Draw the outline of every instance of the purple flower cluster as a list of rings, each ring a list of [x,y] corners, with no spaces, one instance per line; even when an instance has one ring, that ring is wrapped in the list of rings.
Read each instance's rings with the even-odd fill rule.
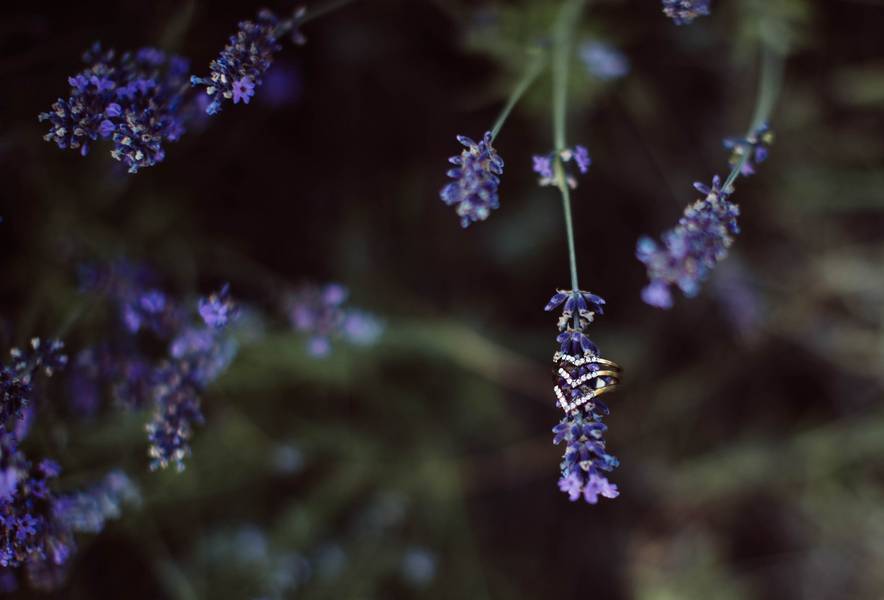
[[[561,476],[558,483],[559,489],[568,495],[571,501],[575,501],[582,497],[588,504],[597,504],[599,496],[613,499],[619,495],[617,486],[608,481],[606,474],[620,465],[618,459],[606,451],[604,437],[607,427],[601,420],[608,412],[601,402],[597,401],[594,410],[587,410],[584,415],[578,411],[566,416],[553,429],[554,437],[553,442],[557,445],[564,442],[566,446],[561,466]]]
[[[291,19],[282,21],[272,12],[266,9],[259,12],[255,21],[245,20],[238,23],[238,31],[230,37],[228,43],[217,58],[210,63],[210,73],[208,77],[191,76],[190,82],[194,86],[204,86],[207,94],[213,99],[205,111],[211,115],[217,114],[225,101],[232,100],[234,104],[241,102],[248,104],[254,95],[255,88],[261,85],[263,75],[271,65],[275,54],[283,47],[278,43],[281,36],[290,32],[295,43],[304,43],[297,26],[306,12],[301,7]]]
[[[237,348],[228,328],[239,316],[238,306],[233,301],[227,283],[218,291],[198,300],[196,306],[199,320],[190,319],[175,300],[154,286],[149,271],[121,260],[104,267],[86,266],[81,271],[81,288],[100,293],[116,306],[120,324],[120,334],[80,353],[77,359],[71,383],[72,404],[77,412],[88,416],[98,409],[103,390],[109,390],[116,404],[131,410],[153,405],[153,415],[146,426],[152,469],[174,466],[180,471],[184,469],[184,460],[190,455],[190,441],[194,427],[204,422],[199,400],[207,386],[219,377],[232,361]],[[167,345],[165,355],[157,359],[143,353],[137,335],[142,330]]]
[[[138,491],[123,473],[115,471],[90,489],[66,494],[58,494],[52,490],[52,483],[61,473],[60,467],[53,461],[45,459],[33,465],[18,447],[16,441],[8,434],[0,434],[0,546],[0,565],[7,574],[14,576],[19,570],[23,570],[31,586],[43,590],[52,590],[63,583],[70,560],[76,551],[75,533],[99,533],[107,520],[119,517],[122,505],[138,499]]]
[[[596,397],[618,384],[618,367],[598,356],[598,350],[585,334],[584,329],[593,321],[596,314],[603,314],[604,299],[594,294],[580,290],[558,290],[546,305],[545,310],[551,311],[562,305],[562,313],[558,325],[560,333],[556,340],[560,346],[554,357],[555,389],[558,401],[565,411],[565,416],[553,430],[555,445],[565,442],[566,446],[561,465],[559,489],[567,494],[572,502],[582,497],[587,503],[597,504],[599,496],[614,498],[618,495],[617,486],[610,483],[605,474],[619,466],[619,461],[606,451],[604,435],[607,428],[602,421],[609,413],[608,406]]]
[[[683,25],[691,23],[694,19],[700,16],[706,16],[710,14],[709,4],[709,0],[663,0],[663,11],[666,16],[672,19],[676,25]]]
[[[500,178],[505,164],[492,145],[492,136],[489,130],[478,143],[468,137],[460,135],[456,138],[465,148],[460,155],[449,157],[449,162],[455,166],[447,172],[447,176],[454,180],[446,185],[440,192],[440,197],[447,206],[454,206],[464,228],[475,222],[486,220],[491,211],[499,208],[499,193]]]
[[[676,227],[662,234],[662,246],[649,237],[641,237],[637,244],[636,254],[639,260],[645,264],[650,282],[642,292],[642,298],[648,304],[661,308],[670,308],[673,302],[670,286],[677,285],[687,297],[692,297],[698,293],[700,285],[717,263],[726,256],[734,236],[740,232],[737,222],[739,207],[728,199],[734,188],[722,189],[720,177],[715,176],[711,187],[698,182],[693,186],[705,196],[686,208]]]
[[[70,86],[68,98],[61,98],[51,106],[53,110],[39,114],[39,121],[48,121],[51,130],[43,137],[48,141],[54,141],[61,149],[77,149],[85,156],[94,142],[110,139],[113,144],[112,156],[127,165],[130,174],[161,162],[165,156],[164,143],[178,140],[184,132],[183,94],[186,89],[189,60],[176,56],[168,56],[160,50],[148,47],[118,56],[113,50],[104,51],[97,44],[82,57],[89,67],[68,79]]]
[[[351,344],[361,346],[372,345],[376,343],[383,331],[383,324],[374,316],[363,311],[345,306],[349,293],[345,286],[333,283],[322,286],[305,286],[294,294],[288,304],[288,311],[291,324],[296,331],[308,335],[307,350],[313,356],[319,358],[330,355],[332,339],[339,339]]]
[[[730,151],[729,164],[734,168],[740,167],[740,173],[743,177],[753,175],[760,164],[766,160],[769,152],[769,146],[773,143],[774,134],[767,123],[763,123],[745,137],[739,138],[735,137],[727,138],[723,141],[724,147]]]
[[[64,345],[61,341],[55,340],[45,343],[38,338],[33,338],[30,343],[30,347],[24,350],[14,348],[10,351],[11,359],[9,364],[0,366],[0,417],[0,431],[8,430],[12,419],[20,420],[24,418],[24,410],[28,406],[32,390],[32,380],[35,374],[41,371],[50,377],[67,364],[68,358],[63,352]]]
[[[533,163],[533,171],[540,176],[539,185],[544,186],[557,185],[554,169],[554,163],[557,158],[555,151],[545,155],[535,155],[532,157]],[[558,157],[564,163],[568,163],[573,160],[581,174],[587,173],[591,163],[591,158],[586,147],[577,144],[573,149],[567,148],[557,153]],[[573,189],[577,187],[577,179],[571,174],[566,172],[565,176],[569,187]]]
[[[229,288],[225,285],[222,290],[198,302],[203,324],[186,327],[171,341],[167,358],[154,372],[152,377],[154,413],[146,428],[150,445],[151,469],[165,468],[173,464],[179,472],[185,470],[184,460],[191,454],[190,441],[194,426],[205,422],[200,406],[200,397],[203,391],[226,370],[236,353],[236,344],[232,338],[224,335],[224,330],[235,318],[238,312],[229,297]]]

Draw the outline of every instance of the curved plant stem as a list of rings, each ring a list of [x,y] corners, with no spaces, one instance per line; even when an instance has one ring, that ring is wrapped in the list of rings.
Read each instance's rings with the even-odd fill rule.
[[[496,138],[509,115],[514,107],[525,92],[536,79],[543,70],[546,62],[546,53],[541,50],[537,50],[535,55],[529,64],[524,73],[511,94],[495,122],[491,130],[491,137],[492,141]]]

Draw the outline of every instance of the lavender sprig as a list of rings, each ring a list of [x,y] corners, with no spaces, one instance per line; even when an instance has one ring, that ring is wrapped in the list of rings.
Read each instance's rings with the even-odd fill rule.
[[[642,299],[649,305],[665,309],[673,307],[672,286],[677,286],[687,298],[694,297],[717,263],[726,257],[729,249],[740,230],[737,220],[741,210],[728,198],[734,191],[733,182],[739,175],[748,176],[754,174],[757,167],[768,155],[767,147],[773,140],[773,134],[766,122],[762,123],[743,138],[729,138],[724,141],[725,147],[731,150],[730,162],[732,170],[726,182],[722,182],[718,175],[714,176],[711,187],[696,181],[694,188],[705,196],[686,208],[676,227],[664,233],[660,244],[645,235],[639,239],[636,248],[636,256],[646,267],[650,282],[642,291]]]
[[[454,167],[447,172],[447,176],[454,180],[445,186],[440,193],[441,201],[450,206],[454,206],[464,228],[473,223],[487,219],[492,210],[499,208],[499,196],[498,191],[504,166],[504,162],[492,145],[492,135],[489,130],[478,143],[467,136],[458,135],[457,139],[465,148],[460,155],[450,157],[449,161]]]
[[[579,288],[570,191],[574,185],[565,169],[565,163],[573,157],[580,171],[585,173],[591,163],[586,149],[578,145],[572,152],[565,143],[568,72],[575,25],[579,20],[583,0],[565,0],[553,30],[553,103],[552,118],[555,147],[561,149],[548,157],[535,157],[535,169],[548,183],[556,186],[561,194],[568,249],[571,290],[557,290],[545,307],[546,312],[561,306],[563,311],[558,323],[559,334],[556,339],[559,347],[553,358],[554,391],[558,404],[565,412],[565,417],[554,429],[554,444],[566,442],[558,486],[574,502],[582,496],[587,503],[596,504],[599,496],[614,498],[619,494],[617,487],[608,481],[604,473],[613,470],[620,462],[605,451],[603,416],[608,415],[608,407],[596,397],[614,389],[619,381],[619,366],[598,356],[598,349],[584,332],[598,314],[602,314],[605,302],[602,298]]]
[[[297,28],[304,18],[307,9],[302,7],[298,9],[290,19],[280,20],[272,11],[265,9],[260,11],[254,21],[246,20],[240,22],[236,33],[230,37],[228,42],[217,58],[210,63],[210,74],[205,77],[192,75],[190,79],[192,86],[202,86],[212,99],[205,111],[212,116],[221,111],[223,103],[230,100],[235,104],[242,102],[248,105],[255,92],[255,88],[261,85],[263,75],[272,64],[275,54],[283,48],[278,39],[290,33],[293,43],[304,44],[304,39]]]
[[[503,160],[492,145],[516,104],[542,71],[546,61],[546,52],[535,49],[533,58],[502,109],[491,129],[484,134],[481,140],[477,142],[468,137],[459,135],[457,139],[465,148],[460,155],[449,157],[449,162],[456,166],[447,172],[447,176],[454,180],[446,185],[440,192],[440,196],[445,205],[454,206],[464,228],[475,222],[487,219],[492,210],[499,208],[499,185],[504,166]]]
[[[599,358],[597,346],[583,332],[598,314],[602,314],[605,301],[597,295],[581,290],[558,290],[545,307],[546,312],[563,305],[563,312],[558,325],[560,332],[557,341],[561,346],[554,356],[555,390],[558,402],[565,410],[565,416],[554,429],[554,444],[566,443],[558,489],[568,494],[571,501],[583,498],[587,503],[596,504],[599,496],[615,498],[618,494],[617,486],[610,483],[605,474],[618,467],[619,461],[605,450],[604,432],[608,429],[601,421],[609,414],[608,406],[596,397],[614,387],[619,381],[618,368],[609,361]]]
[[[224,329],[231,323],[237,312],[229,297],[228,287],[224,286],[222,290],[199,303],[203,325],[187,327],[173,339],[169,347],[169,356],[153,373],[153,400],[155,404],[153,416],[146,426],[150,447],[151,469],[164,469],[173,464],[179,473],[185,469],[185,460],[191,453],[190,442],[194,427],[203,423],[204,419],[200,405],[200,397],[208,385],[218,378],[229,365],[236,353],[236,345],[233,339],[223,335]],[[219,319],[218,306],[225,306],[224,319]]]
[[[671,308],[673,301],[669,285],[677,285],[687,297],[693,297],[699,292],[700,286],[717,263],[725,257],[735,235],[739,233],[737,221],[740,208],[728,199],[734,187],[722,189],[720,178],[716,174],[710,187],[698,182],[693,186],[705,196],[687,207],[675,228],[662,235],[662,246],[647,236],[639,239],[636,252],[637,258],[646,266],[650,282],[642,292],[642,298],[646,303],[659,308]]]
[[[698,182],[693,186],[705,196],[686,208],[677,226],[663,235],[661,245],[645,235],[637,241],[636,257],[646,265],[650,282],[642,291],[642,299],[650,305],[661,308],[669,308],[674,304],[670,287],[676,284],[687,297],[696,296],[702,283],[717,263],[725,257],[735,235],[740,231],[737,222],[739,207],[730,200],[736,178],[753,174],[758,165],[768,157],[768,148],[774,137],[767,123],[780,89],[782,79],[783,55],[765,42],[761,42],[761,72],[755,109],[749,130],[745,137],[724,139],[724,147],[732,151],[729,160],[731,171],[723,182],[715,175],[711,188]]]

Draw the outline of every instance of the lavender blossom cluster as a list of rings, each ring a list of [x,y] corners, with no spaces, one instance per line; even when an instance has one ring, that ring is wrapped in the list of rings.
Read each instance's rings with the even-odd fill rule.
[[[57,144],[58,148],[78,150],[85,156],[96,141],[109,139],[113,146],[111,156],[126,165],[130,173],[135,173],[141,168],[155,165],[165,159],[165,143],[177,141],[185,131],[184,120],[187,112],[183,103],[190,61],[179,56],[169,55],[155,48],[145,47],[133,53],[128,52],[118,56],[114,50],[104,50],[96,43],[82,58],[90,66],[68,79],[70,89],[68,98],[59,98],[52,106],[52,110],[39,114],[39,120],[49,123],[50,129],[44,138]]]
[[[599,497],[612,499],[620,495],[617,486],[609,482],[606,475],[620,465],[618,459],[606,451],[604,433],[608,430],[602,419],[609,414],[609,407],[595,395],[606,387],[616,385],[616,376],[607,375],[598,356],[598,349],[584,332],[597,314],[603,314],[604,300],[595,294],[581,290],[558,290],[543,310],[551,311],[562,305],[563,310],[558,323],[560,333],[556,340],[560,347],[554,358],[555,363],[554,374],[557,382],[556,389],[568,399],[589,398],[589,400],[570,410],[553,429],[553,444],[565,443],[565,449],[560,467],[559,489],[568,495],[571,501],[581,499],[590,504],[597,504]]]
[[[375,316],[359,309],[350,308],[345,306],[350,292],[343,285],[332,283],[322,286],[306,285],[292,295],[288,302],[288,315],[293,328],[298,332],[308,336],[307,349],[310,355],[317,358],[324,358],[332,352],[332,340],[340,340],[356,346],[367,346],[375,344],[382,334],[384,329],[382,322]]]
[[[462,227],[466,228],[472,223],[487,219],[492,210],[499,208],[499,195],[500,177],[503,172],[504,162],[492,145],[492,134],[488,130],[479,142],[460,134],[456,139],[465,147],[460,155],[451,156],[448,161],[455,166],[446,173],[453,181],[447,184],[440,192],[441,199],[447,206],[454,206]]]
[[[80,353],[75,363],[75,376],[72,381],[73,403],[85,412],[95,412],[102,388],[109,388],[117,405],[131,409],[153,406],[153,414],[146,426],[152,469],[174,466],[179,472],[184,469],[194,428],[204,422],[199,400],[205,389],[225,371],[235,356],[237,346],[228,328],[239,316],[239,309],[231,297],[228,285],[196,303],[197,320],[154,284],[150,272],[126,261],[117,261],[105,267],[88,266],[82,269],[82,289],[104,295],[116,308],[120,334]],[[139,332],[148,333],[167,344],[166,355],[156,360],[143,353],[136,337]]]
[[[675,228],[663,233],[662,244],[645,235],[637,243],[636,256],[646,267],[650,283],[642,290],[642,299],[651,306],[667,309],[673,306],[671,286],[677,286],[686,297],[694,297],[716,264],[726,257],[729,249],[740,230],[737,221],[740,212],[738,206],[729,199],[734,190],[732,185],[724,187],[720,177],[715,175],[711,187],[697,181],[693,186],[704,196],[687,207]],[[725,147],[731,150],[730,162],[735,172],[747,176],[755,173],[756,167],[768,157],[767,145],[773,141],[773,135],[767,124],[763,124],[744,138],[729,138],[724,141]]]
[[[242,102],[247,105],[254,95],[256,86],[260,86],[264,74],[272,64],[274,57],[283,47],[279,43],[280,37],[287,33],[291,33],[292,41],[299,44],[303,42],[303,38],[298,30],[298,24],[305,14],[305,8],[299,8],[293,17],[287,20],[280,20],[272,11],[264,9],[259,12],[255,21],[246,20],[239,22],[237,32],[229,38],[228,43],[217,58],[210,63],[210,75],[203,77],[193,75],[190,80],[192,85],[205,87],[205,93],[213,99],[206,109],[207,114],[214,115],[221,111],[223,103],[230,100],[235,104]]]
[[[150,445],[151,469],[165,468],[173,464],[178,472],[185,469],[185,460],[191,453],[190,442],[194,426],[204,424],[204,419],[200,406],[201,393],[225,371],[234,358],[237,348],[234,339],[225,334],[225,329],[236,317],[238,311],[229,296],[229,288],[225,285],[221,291],[199,301],[200,324],[190,324],[177,333],[170,343],[168,356],[153,372],[153,391],[154,413],[146,428]]]
[[[278,39],[288,32],[295,43],[304,43],[298,27],[305,10],[300,8],[289,20],[279,20],[270,10],[262,10],[255,21],[243,20],[220,54],[210,65],[210,76],[189,75],[190,60],[150,47],[144,47],[136,51],[119,54],[114,50],[104,50],[98,42],[82,56],[87,68],[68,78],[69,90],[67,98],[59,98],[49,110],[38,115],[39,122],[48,122],[50,128],[44,139],[55,143],[59,148],[78,150],[84,157],[98,141],[110,141],[112,157],[125,164],[130,174],[162,162],[166,155],[166,144],[179,140],[188,126],[201,124],[202,113],[217,114],[226,100],[248,104],[274,56],[281,48]],[[205,87],[205,93],[192,94],[191,87]]]
[[[2,413],[4,417],[0,426],[0,591],[11,592],[17,590],[22,574],[35,589],[52,590],[61,584],[76,548],[75,534],[82,532],[96,533],[103,529],[106,520],[119,517],[122,504],[137,501],[139,492],[122,472],[113,471],[95,485],[82,491],[59,493],[54,490],[55,482],[62,473],[61,465],[50,459],[31,461],[19,445],[27,437],[37,411],[32,399],[34,376],[40,372],[49,377],[67,365],[67,359],[60,341],[44,343],[35,337],[26,351],[13,349],[11,363],[2,367]]]

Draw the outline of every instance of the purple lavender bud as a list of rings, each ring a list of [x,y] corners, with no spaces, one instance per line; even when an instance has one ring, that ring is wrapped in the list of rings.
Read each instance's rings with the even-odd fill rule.
[[[652,306],[665,309],[671,308],[673,304],[672,295],[667,284],[662,280],[653,281],[644,288],[641,293],[641,297],[644,302]]]
[[[729,163],[733,168],[742,163],[740,174],[744,176],[754,175],[758,166],[767,159],[769,152],[768,147],[773,143],[774,135],[767,123],[763,123],[747,136],[742,138],[727,138],[723,140],[724,147],[731,151]]]
[[[591,474],[583,490],[584,500],[590,504],[597,504],[599,495],[611,499],[615,498],[620,495],[616,485],[612,484],[604,477],[597,475]]]
[[[587,173],[590,165],[591,161],[587,148],[581,145],[576,145],[574,151],[574,159],[578,167],[579,171],[583,174]]]
[[[571,292],[569,292],[558,290],[552,297],[545,307],[544,310],[548,312],[553,310],[560,305],[567,299],[571,296]]]
[[[490,132],[486,132],[481,141],[477,142],[465,136],[457,136],[458,140],[465,148],[460,155],[451,157],[448,162],[456,166],[447,172],[448,177],[454,179],[440,191],[441,201],[450,206],[454,206],[464,228],[473,223],[487,219],[492,210],[499,208],[499,198],[498,191],[500,183],[499,176],[503,174],[504,163],[492,145],[492,137]]]
[[[694,19],[700,16],[706,16],[710,14],[709,4],[709,0],[662,0],[663,11],[666,16],[672,19],[676,25],[683,25],[691,23]]]
[[[160,313],[164,310],[166,303],[166,299],[164,294],[158,290],[150,290],[141,295],[139,304],[144,311],[151,314],[156,314]]]
[[[208,298],[200,299],[198,305],[199,313],[206,325],[213,328],[220,328],[225,326],[233,319],[235,319],[238,313],[238,309],[230,297],[229,290],[229,284],[224,284],[218,292],[211,294]]]
[[[559,489],[569,495],[569,500],[573,502],[577,500],[581,495],[583,484],[582,478],[575,473],[570,473],[569,475],[561,477],[558,483]]]
[[[534,155],[532,158],[533,162],[533,171],[539,174],[544,179],[553,179],[554,175],[553,173],[551,160],[549,156]]]
[[[246,77],[232,82],[231,87],[233,104],[237,104],[241,101],[246,104],[250,103],[250,99],[254,94],[255,85],[249,78]]]
[[[0,470],[0,502],[9,501],[15,493],[19,479],[18,471],[11,467]]]

